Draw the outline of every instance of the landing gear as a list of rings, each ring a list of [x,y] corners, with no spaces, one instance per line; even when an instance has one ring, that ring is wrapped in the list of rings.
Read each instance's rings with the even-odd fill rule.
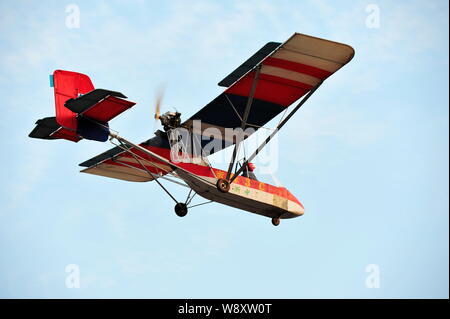
[[[179,202],[181,203],[177,203],[174,208],[176,215],[180,217],[183,217],[187,214],[188,210],[187,205],[184,203]]]
[[[279,217],[275,217],[271,219],[272,223],[274,226],[278,226],[280,223],[280,219]]]
[[[230,189],[230,184],[227,180],[223,179],[218,179],[217,183],[216,184],[218,190],[224,193],[227,193]]]

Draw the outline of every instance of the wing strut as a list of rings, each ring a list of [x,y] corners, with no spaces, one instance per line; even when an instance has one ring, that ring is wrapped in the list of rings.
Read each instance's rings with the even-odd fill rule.
[[[248,118],[253,101],[254,96],[255,94],[256,88],[261,70],[261,64],[259,64],[256,68],[256,70],[251,89],[250,94],[247,100],[246,106],[242,120],[241,125],[242,133],[241,131],[239,137],[237,140],[235,145],[230,163],[228,169],[227,173],[226,180],[230,180],[231,172],[233,168],[235,161],[236,157],[238,153],[240,143],[242,140],[244,135],[243,132],[247,123]]]
[[[169,166],[174,170],[178,169],[188,174],[194,178],[204,183],[214,185],[214,184],[193,174],[189,171],[171,162],[167,159],[141,146],[133,143],[120,136],[117,134],[110,131],[109,135],[111,139],[115,139],[122,143],[127,144],[136,149],[146,154],[151,157],[156,159],[162,162],[167,164]]]
[[[134,153],[129,150],[131,149],[126,146],[128,144],[124,144],[120,139],[119,141],[125,150],[132,155],[135,160],[152,176],[154,174],[147,170],[145,166]],[[178,202],[174,196],[162,185],[160,181],[158,181],[158,178],[154,178],[155,182],[168,194],[171,199],[175,201],[176,204],[178,204]]]
[[[115,133],[109,132],[110,140],[115,139],[122,145],[116,145],[121,148],[126,152],[130,153],[135,159],[143,168],[149,174],[154,177],[155,182],[174,200],[176,204],[175,209],[176,213],[180,216],[184,216],[187,212],[187,208],[191,208],[209,203],[213,201],[209,201],[188,207],[187,205],[189,205],[197,193],[196,192],[191,196],[193,190],[192,187],[184,203],[179,201],[159,182],[157,177],[151,172],[147,170],[143,164],[139,159],[139,155],[135,154],[130,150],[130,146],[139,150],[150,156],[159,160],[169,165],[174,169],[178,169],[182,170],[199,179],[201,179],[194,175],[190,172],[176,165],[175,165],[165,158],[145,148],[135,144],[129,141]],[[177,212],[177,206],[180,210],[180,206],[184,211],[182,212]],[[125,163],[118,162],[124,165],[129,166]],[[204,180],[201,181],[205,182],[211,184],[211,183]]]
[[[245,160],[243,164],[239,169],[233,176],[231,179],[227,179],[230,185],[239,175],[240,175],[247,166],[248,164],[265,146],[282,127],[293,115],[309,98],[320,86],[323,82],[324,81],[321,81],[312,89],[309,92],[298,104],[287,116],[283,121],[278,124],[276,128],[266,139],[252,154],[247,160]]]

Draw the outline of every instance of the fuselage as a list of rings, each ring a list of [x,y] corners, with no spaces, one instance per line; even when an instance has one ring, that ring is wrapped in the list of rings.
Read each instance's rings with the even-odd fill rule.
[[[208,167],[208,172],[204,172],[201,167],[195,167],[191,166],[188,173],[180,170],[176,172],[194,191],[204,198],[233,207],[272,218],[293,218],[303,215],[304,211],[304,207],[286,188],[278,187],[262,182],[250,179],[242,176],[238,176],[231,185],[230,190],[226,193],[220,192],[215,185],[218,179],[226,176],[226,172],[222,170],[212,168],[211,171]]]
[[[304,208],[300,201],[285,188],[276,186],[239,175],[231,184],[230,190],[226,193],[220,192],[216,186],[217,180],[226,177],[226,171],[210,167],[204,158],[195,157],[195,161],[188,156],[181,156],[182,160],[174,160],[171,155],[171,151],[165,138],[156,138],[139,145],[165,159],[165,161],[159,160],[141,151],[135,149],[133,153],[143,159],[138,163],[133,155],[125,153],[116,158],[109,159],[102,162],[103,167],[119,175],[123,179],[127,178],[132,181],[140,182],[149,180],[147,172],[161,176],[173,171],[190,187],[199,195],[207,199],[250,212],[272,218],[293,218],[303,215]],[[95,174],[102,175],[102,168],[91,167],[89,172]],[[126,173],[126,178],[121,173]],[[142,165],[146,166],[144,171]]]
[[[175,163],[180,169],[175,170],[178,176],[182,178],[197,194],[207,199],[240,209],[268,217],[273,218],[292,218],[300,216],[304,214],[304,208],[300,201],[285,188],[276,186],[242,176],[238,176],[232,183],[229,191],[225,193],[219,191],[216,186],[216,180],[226,178],[227,172],[223,170],[213,168],[197,158],[198,164],[188,160],[185,162],[179,162]]]

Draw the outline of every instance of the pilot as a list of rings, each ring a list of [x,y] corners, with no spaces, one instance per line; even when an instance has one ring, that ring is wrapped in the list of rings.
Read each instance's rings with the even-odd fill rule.
[[[257,180],[256,176],[253,171],[257,167],[254,164],[249,162],[244,170],[242,174],[242,176],[247,177],[254,180]]]

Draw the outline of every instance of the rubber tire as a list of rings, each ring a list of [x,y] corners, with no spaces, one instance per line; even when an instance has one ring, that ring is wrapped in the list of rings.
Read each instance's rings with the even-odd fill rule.
[[[272,223],[274,226],[278,226],[280,223],[280,219],[279,217],[275,217],[271,219]]]
[[[216,186],[219,191],[223,193],[225,193],[229,192],[230,188],[230,184],[227,180],[223,179],[218,179]]]
[[[174,208],[175,212],[177,216],[182,217],[186,216],[186,215],[188,211],[186,204],[182,203],[177,203]]]

